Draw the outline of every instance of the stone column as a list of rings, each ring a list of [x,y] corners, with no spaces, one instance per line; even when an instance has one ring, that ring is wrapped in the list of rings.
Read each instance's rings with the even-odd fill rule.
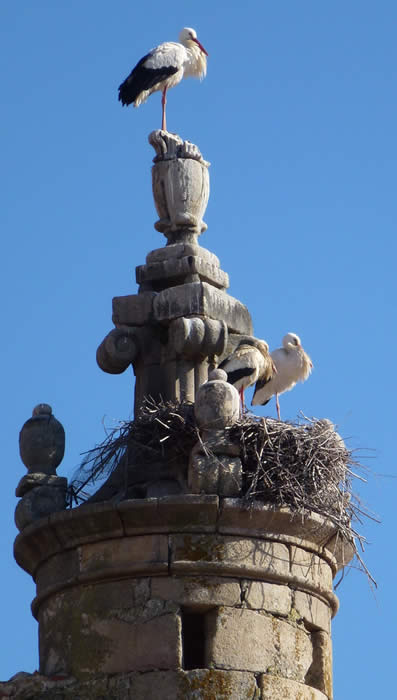
[[[25,529],[15,540],[15,558],[36,580],[37,594],[31,608],[39,622],[40,672],[48,676],[65,676],[95,682],[104,675],[124,683],[124,693],[110,697],[159,698],[295,698],[323,700],[332,698],[332,674],[330,622],[339,605],[332,591],[332,578],[346,560],[341,549],[335,549],[335,526],[313,513],[303,517],[284,509],[257,504],[248,509],[240,499],[220,499],[215,495],[188,495],[89,505],[53,515]],[[82,698],[86,698],[78,684],[72,687]]]
[[[115,327],[98,347],[97,362],[105,372],[120,373],[132,364],[136,378],[135,387],[135,411],[139,410],[144,397],[149,395],[158,400],[194,401],[198,388],[208,377],[208,372],[226,351],[230,335],[252,334],[252,322],[246,306],[226,293],[229,283],[228,275],[221,270],[219,260],[213,253],[198,245],[198,237],[207,227],[203,220],[209,194],[209,163],[204,160],[197,146],[175,135],[155,130],[148,138],[156,152],[152,173],[153,195],[159,218],[154,227],[168,238],[166,246],[150,252],[146,258],[146,264],[136,267],[136,280],[139,286],[138,293],[113,299],[113,320]]]

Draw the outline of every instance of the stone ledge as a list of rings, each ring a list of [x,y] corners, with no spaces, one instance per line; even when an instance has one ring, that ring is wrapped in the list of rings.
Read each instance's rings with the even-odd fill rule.
[[[278,508],[274,506],[256,502],[251,505],[245,505],[241,499],[225,498],[220,503],[219,532],[231,534],[242,534],[246,532],[253,536],[261,537],[266,532],[284,535],[290,535],[296,538],[324,546],[335,533],[336,528],[333,523],[312,512],[305,517],[298,513],[294,513],[287,507]]]
[[[294,562],[293,578],[297,581],[305,577],[309,559],[314,555],[332,567],[334,574],[340,563],[333,559],[328,549],[322,547],[323,537],[335,532],[335,527],[315,514],[311,514],[304,518],[294,515],[286,508],[278,510],[266,505],[256,504],[248,511],[240,499],[225,499],[219,503],[218,497],[213,495],[194,495],[190,494],[157,498],[129,500],[116,504],[109,502],[91,503],[44,518],[25,528],[15,539],[14,553],[18,564],[34,577],[38,567],[51,556],[62,551],[82,544],[127,536],[160,533],[218,533],[227,537],[234,536],[256,538],[257,547],[259,542],[268,541],[276,545],[296,547],[308,553]],[[294,524],[301,538],[293,536]],[[327,585],[331,586],[331,578],[327,573]]]
[[[153,318],[153,303],[157,293],[150,291],[148,292],[142,292],[138,294],[114,297],[112,303],[112,320],[116,327],[121,325],[134,326],[143,326],[151,322]]]
[[[63,547],[70,548],[77,546],[82,543],[86,543],[100,541],[104,539],[104,533],[106,533],[106,539],[123,537],[124,533],[122,522],[115,507],[109,508],[107,503],[97,503],[93,504],[85,504],[73,509],[56,513],[50,516],[50,523]]]
[[[230,330],[239,333],[252,334],[252,321],[248,309],[239,301],[225,292],[219,290],[205,282],[195,282],[169,288],[159,292],[154,300],[153,308],[155,320],[159,322],[170,321],[179,317],[194,316],[206,316],[213,319],[225,321]]]
[[[0,683],[0,693],[2,697],[23,700],[51,700],[55,697],[59,700],[94,700],[94,698],[110,700],[146,700],[159,697],[159,688],[161,688],[161,700],[239,700],[259,700],[260,691],[256,684],[255,677],[252,673],[211,669],[199,669],[190,671],[157,671],[122,673],[110,676],[98,675],[87,681],[80,681],[72,677],[47,677],[36,672],[32,674],[24,673],[16,674],[8,682]],[[309,700],[319,700],[324,696],[308,696]]]
[[[207,249],[197,244],[181,243],[174,243],[151,251],[147,254],[146,259],[147,264],[162,262],[171,259],[177,259],[189,256],[198,256],[213,266],[220,267],[220,260],[216,255]]]
[[[201,280],[221,289],[225,289],[229,287],[229,277],[223,270],[198,256],[192,255],[180,258],[173,258],[160,262],[154,262],[136,267],[136,280],[137,284],[154,283],[163,283],[162,286],[167,287],[173,286],[173,279],[175,284],[182,283],[192,275],[197,275]]]

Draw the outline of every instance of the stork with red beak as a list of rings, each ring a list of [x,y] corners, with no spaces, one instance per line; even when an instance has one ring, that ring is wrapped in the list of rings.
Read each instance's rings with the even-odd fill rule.
[[[277,371],[270,381],[266,381],[262,378],[259,378],[256,384],[252,401],[252,405],[266,405],[274,394],[276,398],[276,406],[278,419],[281,420],[280,413],[279,394],[283,393],[292,389],[298,381],[304,382],[309,376],[312,370],[313,366],[312,362],[308,354],[304,351],[299,336],[293,333],[287,333],[282,340],[282,347],[272,351],[271,356]]]
[[[133,103],[136,108],[145,101],[155,91],[162,91],[162,130],[166,131],[166,94],[168,89],[174,87],[185,77],[197,77],[201,79],[205,78],[207,65],[206,60],[207,52],[198,40],[195,29],[185,27],[178,36],[181,43],[171,42],[163,43],[153,49],[139,61],[129,75],[119,87],[119,99],[123,106]]]

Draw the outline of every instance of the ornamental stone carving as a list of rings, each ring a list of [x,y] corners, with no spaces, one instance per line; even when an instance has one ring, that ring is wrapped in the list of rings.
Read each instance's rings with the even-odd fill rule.
[[[209,193],[209,180],[208,171],[209,163],[203,159],[199,150],[195,145],[185,141],[175,134],[158,130],[149,134],[149,142],[156,151],[152,173],[152,182],[155,205],[160,218],[155,224],[155,228],[166,236],[169,243],[186,242],[195,242],[197,237],[208,228],[202,219],[208,203]]]

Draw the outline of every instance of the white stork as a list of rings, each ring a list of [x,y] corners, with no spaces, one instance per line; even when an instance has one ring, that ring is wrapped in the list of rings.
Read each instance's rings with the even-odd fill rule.
[[[196,77],[203,79],[206,74],[206,58],[208,54],[197,38],[195,29],[184,27],[180,33],[179,38],[181,43],[171,42],[163,43],[153,49],[139,61],[126,79],[119,87],[119,99],[123,106],[133,103],[136,108],[144,102],[154,91],[162,91],[162,130],[166,131],[166,95],[168,88],[174,87],[185,77]]]
[[[242,408],[244,412],[244,390],[262,378],[265,382],[269,382],[276,370],[270,354],[268,345],[265,341],[254,338],[249,338],[245,337],[240,342],[233,352],[220,363],[219,368],[224,370],[228,376],[228,382],[235,386],[239,390]]]
[[[278,419],[281,420],[280,416],[279,395],[280,394],[292,389],[298,381],[305,381],[310,374],[313,367],[311,360],[307,353],[303,350],[300,339],[295,333],[287,333],[282,340],[283,347],[274,350],[270,355],[278,372],[268,381],[264,378],[259,378],[256,384],[252,401],[252,405],[266,405],[274,394],[276,397],[276,403]]]

